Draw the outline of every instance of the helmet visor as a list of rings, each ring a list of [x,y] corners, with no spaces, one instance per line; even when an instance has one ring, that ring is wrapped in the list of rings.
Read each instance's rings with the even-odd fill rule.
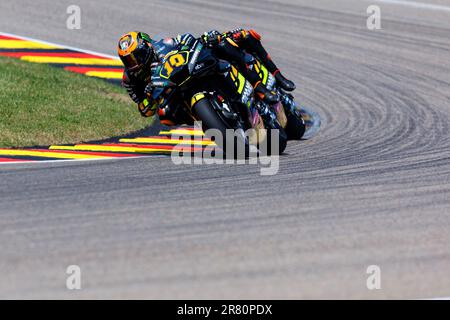
[[[139,43],[137,48],[133,51],[127,55],[123,56],[121,56],[121,58],[124,64],[128,69],[132,70],[136,68],[139,68],[146,64],[150,62],[151,63],[150,59],[152,55],[153,48],[146,43],[146,42],[141,39],[139,39]]]
[[[120,57],[125,67],[130,70],[138,68],[141,65],[135,57],[134,53],[130,53],[129,55],[123,56]]]

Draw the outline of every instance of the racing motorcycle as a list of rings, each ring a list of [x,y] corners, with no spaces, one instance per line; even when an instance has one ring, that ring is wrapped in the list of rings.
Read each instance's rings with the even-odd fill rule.
[[[249,156],[251,150],[257,149],[257,154],[280,154],[285,150],[288,137],[284,129],[287,125],[287,120],[282,107],[272,108],[261,101],[254,99],[253,87],[238,70],[235,66],[228,62],[215,57],[212,52],[199,38],[187,44],[182,44],[175,50],[168,53],[152,73],[153,99],[159,101],[161,105],[169,105],[174,116],[179,119],[185,119],[185,123],[197,120],[202,121],[202,128],[208,138],[208,129],[218,130],[223,137],[214,141],[218,146],[222,148],[226,157],[240,158]],[[233,136],[228,129],[232,129]]]

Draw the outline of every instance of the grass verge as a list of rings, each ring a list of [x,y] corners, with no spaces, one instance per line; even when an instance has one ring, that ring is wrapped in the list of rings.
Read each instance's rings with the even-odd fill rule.
[[[74,143],[92,140],[98,140],[124,134],[141,129],[150,124],[149,120],[141,117],[135,106],[123,89],[100,79],[93,78],[46,65],[26,62],[11,58],[0,57],[0,147],[18,147],[42,145]]]

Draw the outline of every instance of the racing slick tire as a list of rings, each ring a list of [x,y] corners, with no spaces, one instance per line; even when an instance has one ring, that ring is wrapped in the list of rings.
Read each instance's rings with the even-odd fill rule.
[[[287,118],[287,124],[285,130],[287,135],[287,139],[290,140],[301,140],[304,134],[306,129],[304,120],[300,114],[298,115],[293,114],[290,112],[286,112]]]
[[[220,131],[222,135],[222,141],[214,141],[223,151],[224,158],[245,159],[249,157],[250,151],[250,146],[247,138],[243,135],[237,134],[233,135],[234,139],[234,150],[227,150],[226,145],[231,143],[227,139],[227,134],[226,130],[229,129],[235,130],[223,119],[222,119],[208,98],[204,98],[195,103],[192,108],[195,114],[202,122],[202,130],[206,133],[208,129],[215,129]],[[207,139],[208,135],[206,135]]]

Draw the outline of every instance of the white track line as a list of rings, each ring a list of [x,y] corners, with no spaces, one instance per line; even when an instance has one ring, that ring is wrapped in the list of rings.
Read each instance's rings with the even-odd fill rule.
[[[0,31],[0,35],[12,37],[14,37],[22,40],[31,41],[43,44],[60,47],[64,49],[66,49],[83,52],[84,53],[96,55],[116,60],[119,60],[119,58],[115,56],[110,55],[89,50],[87,50],[75,47],[44,41],[32,38],[22,36],[18,36],[18,35],[1,32]]]
[[[401,0],[367,0],[365,1],[378,2],[390,4],[399,5],[415,8],[429,10],[439,11],[450,12],[450,6],[431,4],[413,1]]]

